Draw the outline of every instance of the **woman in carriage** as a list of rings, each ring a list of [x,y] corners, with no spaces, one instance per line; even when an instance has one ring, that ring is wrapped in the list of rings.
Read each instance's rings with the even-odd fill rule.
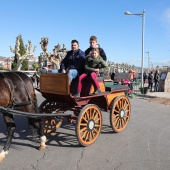
[[[91,54],[92,55],[87,58],[86,59],[84,69],[85,69],[85,73],[82,74],[79,78],[77,92],[75,96],[76,97],[80,97],[80,95],[82,87],[82,81],[85,77],[90,76],[91,80],[92,79],[96,89],[95,90],[93,94],[99,94],[101,92],[99,84],[97,80],[97,78],[99,74],[100,73],[104,71],[107,67],[107,65],[105,61],[104,61],[100,55],[100,53],[99,49],[95,48],[96,49],[92,49]]]

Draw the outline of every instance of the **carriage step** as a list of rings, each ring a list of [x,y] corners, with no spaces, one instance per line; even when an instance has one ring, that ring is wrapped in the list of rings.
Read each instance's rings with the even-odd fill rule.
[[[29,101],[25,101],[17,102],[19,101],[14,101],[13,105],[14,103],[14,106],[21,106],[30,105],[32,103]]]

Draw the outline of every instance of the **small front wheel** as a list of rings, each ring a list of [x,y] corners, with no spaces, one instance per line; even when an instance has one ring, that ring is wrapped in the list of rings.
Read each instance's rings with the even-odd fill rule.
[[[98,137],[100,133],[102,126],[102,115],[100,110],[97,105],[91,104],[87,104],[89,105],[84,106],[80,112],[79,115],[76,126],[76,135],[77,139],[82,146],[86,146],[90,145],[95,142],[95,141]]]
[[[57,129],[61,126],[62,122],[62,120],[56,118],[56,119],[53,118],[49,118],[45,120],[44,125],[44,133],[51,133],[56,131],[56,129]],[[46,100],[44,101],[43,101],[39,107],[39,112],[42,113],[51,113],[56,110],[60,108],[59,104],[56,102]]]

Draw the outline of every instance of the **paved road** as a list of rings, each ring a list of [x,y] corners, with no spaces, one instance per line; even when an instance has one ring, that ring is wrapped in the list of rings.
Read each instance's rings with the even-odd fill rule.
[[[170,107],[164,105],[146,102],[148,101],[139,96],[133,99],[130,99],[132,108],[132,112],[130,121],[126,129],[120,133],[112,133],[109,123],[109,113],[103,113],[103,125],[101,133],[96,141],[93,145],[86,147],[79,147],[75,135],[74,126],[70,124],[65,124],[54,133],[48,136],[48,149],[44,151],[37,150],[39,144],[30,141],[29,139],[28,124],[26,118],[15,116],[17,123],[17,129],[11,147],[9,154],[3,163],[0,163],[0,170],[30,170],[34,169],[39,170],[52,170],[56,169],[69,170],[92,170],[90,169],[99,170],[108,170],[112,169],[117,170],[169,170],[170,168],[170,125],[169,121],[170,117]],[[4,122],[0,118],[0,149],[2,150],[6,132]],[[38,102],[41,103],[43,99],[38,94]]]

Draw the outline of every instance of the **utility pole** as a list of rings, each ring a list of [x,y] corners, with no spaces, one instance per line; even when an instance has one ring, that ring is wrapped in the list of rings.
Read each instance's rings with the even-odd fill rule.
[[[148,51],[144,53],[148,53],[148,72],[149,74],[150,66],[150,62],[149,51]]]

